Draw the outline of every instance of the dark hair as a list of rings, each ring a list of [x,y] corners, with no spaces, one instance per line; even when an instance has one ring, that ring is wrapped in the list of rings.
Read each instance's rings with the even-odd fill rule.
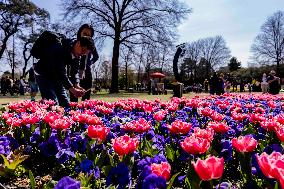
[[[79,38],[76,40],[81,42],[80,43],[81,47],[87,47],[87,49],[92,51],[94,48],[94,43],[93,39],[87,36],[83,36]]]
[[[91,31],[91,36],[92,38],[94,34],[94,30],[93,27],[89,24],[83,24],[79,29],[77,33],[77,38],[78,40],[81,36],[81,34],[82,30],[86,28],[86,29],[90,29]]]

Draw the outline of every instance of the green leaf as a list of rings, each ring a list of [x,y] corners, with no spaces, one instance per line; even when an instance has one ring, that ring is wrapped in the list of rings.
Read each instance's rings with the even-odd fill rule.
[[[278,182],[276,182],[274,188],[274,189],[278,189],[279,187],[278,186]]]
[[[111,154],[108,154],[111,166],[113,166],[114,168],[115,165],[113,157]]]
[[[177,173],[171,177],[171,178],[167,187],[167,189],[171,189],[175,179],[180,173],[179,171],[178,173]]]
[[[185,183],[187,187],[187,188],[191,188],[191,186],[188,178],[186,176],[185,181]]]
[[[26,155],[22,155],[24,156],[17,155],[16,159],[14,160],[13,161],[13,162],[8,165],[7,168],[12,170],[16,169],[17,166],[24,161],[30,156]]]
[[[49,182],[43,186],[43,189],[53,189],[57,183],[57,182],[52,180],[52,181]]]
[[[171,162],[173,162],[175,157],[174,156],[174,150],[169,146],[171,145],[166,145],[165,149],[166,155],[169,160],[171,160]]]
[[[103,165],[104,161],[105,160],[108,153],[107,154],[106,150],[102,150],[102,151],[96,158],[94,163],[96,163],[94,164],[100,167]]]
[[[10,164],[6,157],[2,154],[1,155],[2,159],[3,157],[4,163],[5,168],[6,167]]]
[[[32,171],[29,170],[29,175],[30,183],[30,187],[33,189],[35,189],[36,185],[36,182],[33,174]]]
[[[112,166],[108,165],[107,166],[103,166],[102,168],[102,172],[103,172],[105,176],[108,176],[109,173],[112,168]]]

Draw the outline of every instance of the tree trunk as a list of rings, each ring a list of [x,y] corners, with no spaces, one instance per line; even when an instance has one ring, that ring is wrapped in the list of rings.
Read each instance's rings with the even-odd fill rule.
[[[118,87],[118,69],[119,53],[120,42],[119,39],[119,35],[117,35],[114,40],[113,52],[112,63],[112,75],[111,86],[110,93],[117,93],[119,92]]]
[[[24,78],[27,74],[27,71],[26,71],[28,64],[29,59],[30,61],[31,56],[30,54],[27,58],[26,53],[28,50],[27,45],[30,43],[25,43],[23,53],[24,62],[24,66],[22,70],[23,71],[22,75]]]
[[[5,36],[2,42],[2,45],[0,51],[0,61],[2,57],[7,46],[7,42],[9,38],[11,35],[7,35],[9,36]]]
[[[128,57],[126,61],[125,72],[125,80],[126,92],[128,89]]]
[[[280,61],[281,61],[278,54],[277,53],[276,67],[276,72],[279,77],[280,75]]]

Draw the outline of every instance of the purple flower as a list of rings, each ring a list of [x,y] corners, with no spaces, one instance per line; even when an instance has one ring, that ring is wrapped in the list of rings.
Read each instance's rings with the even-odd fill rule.
[[[47,142],[42,142],[39,146],[39,148],[41,152],[44,156],[49,157],[53,156],[58,153],[58,152],[60,148],[59,142],[56,136],[51,136]]]
[[[90,171],[93,167],[93,161],[86,159],[82,161],[80,165],[80,168],[83,173],[86,173]]]
[[[86,151],[87,143],[87,139],[84,138],[80,135],[75,135],[75,136],[71,138],[71,146],[74,151],[78,151],[80,153],[84,153]]]
[[[226,161],[230,161],[232,158],[232,154],[233,150],[232,148],[232,144],[230,140],[221,140],[221,143],[222,149],[220,153],[221,156],[224,157],[225,162]]]
[[[80,182],[75,180],[68,176],[64,176],[66,177],[61,178],[58,182],[54,189],[80,189]]]
[[[144,180],[142,184],[142,188],[145,189],[162,189],[166,188],[167,184],[166,186],[166,180],[162,177],[158,176],[155,174],[151,174],[147,176]]]
[[[127,184],[129,184],[131,178],[128,166],[124,163],[119,163],[116,167],[112,168],[109,174],[106,179],[106,182],[107,186],[110,186],[111,184],[116,185],[118,185],[118,189],[122,189],[126,187]]]
[[[72,151],[68,148],[69,149],[60,149],[60,151],[56,154],[56,158],[59,163],[65,163],[67,161],[72,157],[74,158],[75,156],[74,152]]]
[[[30,142],[35,144],[40,138],[40,129],[41,128],[37,127],[30,138]]]
[[[222,182],[221,184],[216,186],[216,189],[230,189],[232,185],[230,183],[226,182]]]
[[[278,152],[283,153],[283,147],[281,145],[277,144],[272,144],[267,146],[266,146],[264,150],[264,152],[268,153],[269,154],[270,154],[274,151]]]
[[[14,150],[19,147],[19,145],[17,141],[12,137],[8,136],[0,136],[0,154],[8,155],[11,151],[12,150]]]

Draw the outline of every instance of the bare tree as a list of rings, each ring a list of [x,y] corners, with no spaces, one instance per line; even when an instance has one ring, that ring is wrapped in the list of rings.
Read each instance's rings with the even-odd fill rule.
[[[284,59],[284,12],[280,11],[278,11],[268,18],[262,26],[261,29],[260,33],[255,39],[251,49],[253,53],[253,58],[259,62],[274,63],[276,63],[277,67],[277,73],[279,73],[279,65],[281,61],[281,59]]]
[[[111,92],[118,92],[118,66],[120,50],[120,44],[141,44],[143,39],[146,38],[152,41],[159,41],[161,36],[163,35],[165,39],[174,39],[176,36],[176,28],[181,21],[187,16],[190,11],[185,4],[181,3],[179,0],[62,0],[66,16],[73,19],[76,16],[80,16],[96,24],[95,31],[106,37],[110,37],[113,41],[112,70]]]
[[[125,64],[124,71],[125,69],[125,83],[126,89],[127,91],[129,86],[128,77],[128,71],[130,68],[130,66],[134,65],[133,59],[134,57],[135,52],[133,51],[135,51],[133,46],[129,46],[129,47],[124,46],[121,51],[121,57],[123,61]]]
[[[210,67],[210,68],[207,69],[217,68],[219,67],[227,64],[230,58],[231,57],[229,48],[226,45],[226,43],[223,37],[221,36],[218,36],[214,37],[210,37],[198,40],[197,42],[200,49],[200,59],[203,58],[205,59]]]
[[[1,32],[3,35],[3,37],[1,37],[0,58],[1,59],[4,52],[7,46],[8,39],[16,33],[32,23],[34,19],[35,16],[42,13],[43,9],[38,8],[36,5],[28,0],[5,0],[0,2],[0,26]]]

